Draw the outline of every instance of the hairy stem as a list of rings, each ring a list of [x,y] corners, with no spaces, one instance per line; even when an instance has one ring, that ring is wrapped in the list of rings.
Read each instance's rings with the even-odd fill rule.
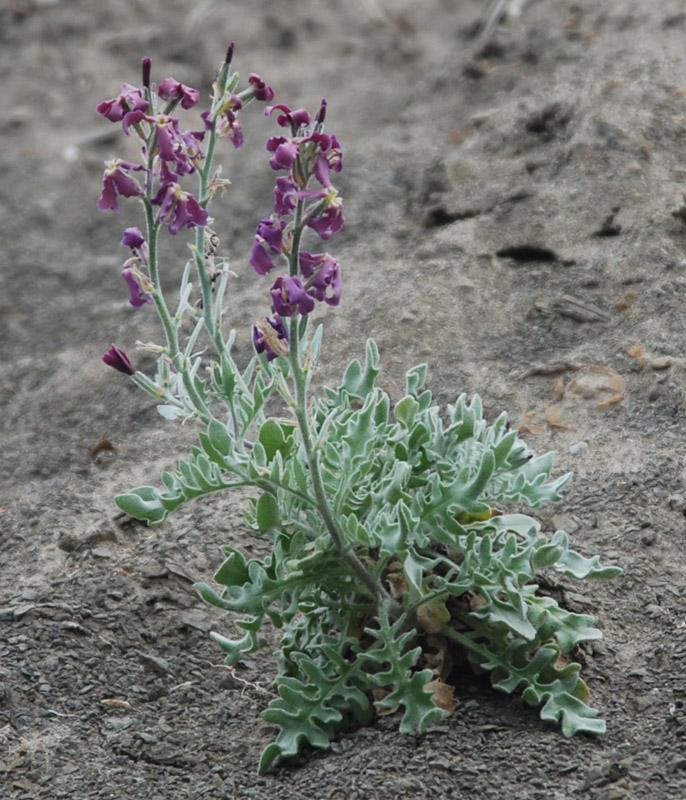
[[[373,597],[378,597],[386,603],[392,616],[398,616],[401,611],[400,605],[379,582],[377,582],[356,555],[345,544],[341,533],[334,519],[328,500],[321,475],[317,451],[313,448],[309,417],[307,411],[307,380],[300,363],[298,325],[298,316],[291,318],[291,339],[289,357],[293,373],[293,379],[295,390],[295,404],[294,413],[299,426],[308,463],[317,506],[323,522],[338,552],[345,558],[354,574]]]

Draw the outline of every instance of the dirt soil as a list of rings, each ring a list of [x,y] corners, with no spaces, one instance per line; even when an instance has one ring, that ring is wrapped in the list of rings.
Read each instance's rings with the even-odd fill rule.
[[[669,800],[686,797],[686,587],[685,540],[686,231],[686,19],[682,0],[532,0],[484,41],[477,36],[487,0],[350,0],[151,2],[140,0],[4,0],[0,5],[0,200],[2,461],[0,479],[0,793],[3,798],[248,798],[372,800],[391,798]],[[592,701],[607,721],[607,735],[567,740],[519,701],[466,678],[454,716],[419,736],[401,736],[393,716],[341,737],[328,752],[310,753],[300,767],[257,778],[258,756],[275,731],[261,720],[275,668],[269,649],[231,671],[207,631],[231,629],[231,619],[199,601],[190,582],[213,575],[223,542],[258,551],[241,522],[241,496],[220,496],[185,506],[160,528],[149,529],[117,515],[113,494],[157,478],[186,452],[198,432],[162,421],[146,397],[99,359],[114,341],[142,367],[151,366],[134,342],[159,338],[150,309],[132,311],[121,280],[121,228],[141,222],[135,202],[115,216],[96,211],[104,159],[132,152],[118,131],[93,113],[97,102],[117,95],[122,82],[138,83],[140,57],[151,55],[157,80],[170,75],[207,93],[229,39],[236,40],[236,68],[262,73],[283,103],[315,109],[323,95],[330,101],[326,128],[342,141],[347,225],[332,247],[344,268],[344,303],[326,314],[324,379],[334,381],[350,356],[363,356],[365,339],[373,335],[381,348],[385,387],[396,397],[406,368],[426,360],[437,400],[450,403],[461,392],[481,394],[490,419],[504,409],[537,451],[557,450],[557,471],[577,473],[563,503],[537,514],[549,530],[565,528],[580,551],[624,568],[623,577],[608,583],[562,583],[566,607],[595,615],[606,638],[579,652]],[[255,223],[271,211],[272,176],[262,144],[276,127],[258,112],[246,114],[246,147],[236,154],[224,148],[233,188],[214,210],[222,245],[231,250],[240,358],[249,356],[249,323],[268,309],[268,284],[254,276],[247,259]]]

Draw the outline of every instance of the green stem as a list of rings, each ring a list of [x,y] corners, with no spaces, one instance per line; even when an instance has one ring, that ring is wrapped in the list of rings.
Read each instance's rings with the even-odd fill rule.
[[[151,294],[163,326],[166,338],[168,355],[177,371],[182,375],[185,388],[199,416],[207,423],[212,419],[212,415],[197,391],[191,377],[183,355],[179,349],[178,332],[178,326],[181,320],[176,320],[170,313],[164,297],[159,274],[158,243],[158,237],[160,225],[155,221],[152,203],[153,182],[149,181],[145,197],[143,201],[145,210],[149,256],[148,266],[153,289]],[[148,156],[148,174],[152,174],[154,156]],[[153,142],[148,140],[148,152],[152,150]]]
[[[492,654],[486,649],[468,637],[449,626],[446,626],[441,630],[441,634],[460,644],[479,656],[481,662],[484,663],[488,661],[492,658]]]
[[[204,321],[209,335],[219,353],[223,352],[224,344],[222,340],[220,327],[215,322],[212,293],[212,282],[205,269],[205,228],[197,227],[194,259],[201,287]],[[212,198],[208,191],[217,136],[216,131],[216,121],[214,121],[212,127],[208,132],[208,138],[203,169],[199,171],[199,191],[198,198],[201,206],[206,210]]]
[[[313,447],[307,408],[307,381],[300,363],[298,325],[299,320],[296,316],[291,318],[291,336],[289,358],[291,365],[295,390],[295,402],[294,413],[299,426],[310,471],[313,489],[319,512],[326,528],[337,550],[348,563],[353,573],[373,597],[379,597],[387,604],[392,615],[398,616],[401,610],[400,605],[370,573],[352,550],[346,547],[341,533],[333,517],[322,479],[317,452]]]

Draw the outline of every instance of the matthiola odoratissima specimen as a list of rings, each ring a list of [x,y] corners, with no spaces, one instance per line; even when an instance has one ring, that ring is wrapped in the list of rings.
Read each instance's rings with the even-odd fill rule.
[[[151,60],[144,58],[142,88],[124,84],[120,95],[97,106],[99,114],[142,142],[140,164],[115,158],[107,162],[98,208],[117,211],[121,197],[142,203],[146,228],[127,227],[120,243],[130,250],[122,271],[134,308],[154,307],[162,324],[164,343],[139,345],[158,356],[153,378],[135,369],[126,354],[114,344],[102,359],[151,395],[162,417],[200,422],[199,446],[162,477],[164,488],[141,486],[115,498],[120,509],[155,526],[186,501],[224,489],[252,487],[245,518],[252,533],[272,543],[265,558],[247,557],[236,532],[212,584],[196,584],[204,600],[238,615],[234,638],[211,632],[232,665],[262,646],[261,627],[267,620],[282,634],[272,699],[262,716],[281,730],[263,754],[259,770],[296,758],[304,746],[325,747],[347,725],[370,723],[376,713],[398,713],[400,731],[416,733],[453,710],[453,669],[487,671],[495,688],[521,694],[548,721],[560,723],[564,734],[603,732],[604,723],[588,705],[588,690],[570,656],[579,643],[601,638],[589,615],[572,613],[537,591],[536,572],[544,567],[572,579],[611,577],[619,571],[571,550],[566,532],[547,533],[520,509],[558,500],[569,474],[551,480],[552,454],[536,457],[502,416],[487,425],[478,396],[440,410],[424,387],[426,365],[408,370],[404,394],[394,403],[376,384],[379,354],[373,340],[367,343],[365,365],[353,359],[338,386],[313,399],[309,387],[318,365],[323,330],[312,323],[313,310],[341,304],[341,266],[326,248],[344,224],[342,201],[334,183],[343,166],[340,142],[325,130],[326,100],[315,115],[280,103],[265,109],[282,131],[267,138],[267,159],[276,174],[271,213],[258,223],[247,262],[272,283],[252,328],[253,358],[232,355],[237,331],[224,332],[223,319],[231,274],[208,210],[215,194],[229,184],[213,166],[215,147],[226,138],[236,151],[245,144],[241,116],[253,100],[271,103],[275,92],[258,76],[251,73],[244,89],[232,67],[232,44],[214,82],[210,109],[195,114],[201,93],[171,77],[151,84]],[[160,233],[193,237],[174,308],[169,308],[160,277]],[[183,123],[181,113],[194,116],[190,127]]]

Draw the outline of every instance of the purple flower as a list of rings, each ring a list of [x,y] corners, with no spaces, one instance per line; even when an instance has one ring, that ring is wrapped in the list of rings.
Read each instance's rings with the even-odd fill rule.
[[[137,227],[126,228],[121,241],[121,245],[130,247],[134,256],[133,263],[137,259],[144,264],[148,264],[149,256],[149,250],[147,242],[140,231]]]
[[[243,146],[244,140],[241,123],[238,121],[237,112],[241,110],[243,106],[243,100],[232,92],[230,95],[230,101],[226,103],[217,119],[217,134],[220,138],[227,137],[231,140],[235,148],[239,148]]]
[[[127,246],[135,250],[140,250],[146,242],[146,241],[138,227],[131,227],[124,230],[121,243],[123,246]]]
[[[253,329],[253,343],[257,353],[267,352],[267,361],[271,361],[280,355],[287,355],[289,347],[289,338],[287,330],[283,322],[279,316],[276,314],[273,320],[265,318],[254,324]]]
[[[101,102],[96,108],[96,112],[112,122],[117,122],[122,120],[126,114],[132,111],[145,111],[148,107],[148,102],[145,98],[143,92],[138,88],[126,83],[122,84],[122,91],[119,96],[110,100]]]
[[[152,301],[151,295],[141,285],[145,279],[143,275],[136,270],[129,268],[125,268],[121,274],[125,279],[130,291],[130,304],[134,307],[138,308]]]
[[[198,90],[189,87],[177,81],[174,78],[170,77],[161,82],[157,89],[158,96],[164,100],[169,100],[180,101],[182,108],[189,109],[198,103],[200,95]]]
[[[189,228],[205,226],[209,215],[207,211],[202,208],[194,196],[190,193],[182,190],[178,183],[172,183],[161,186],[156,196],[152,201],[152,205],[160,205],[158,220],[167,225],[170,233],[175,234],[184,226]]]
[[[289,170],[298,156],[299,148],[292,140],[282,136],[268,138],[266,145],[267,151],[275,154],[269,161],[270,165],[274,170],[278,170],[282,169]]]
[[[276,108],[284,113],[277,117],[277,123],[282,127],[290,127],[294,135],[300,128],[308,126],[312,119],[308,111],[304,108],[292,110],[287,106],[283,104],[276,104],[265,109],[265,115],[270,116]]]
[[[141,121],[152,122],[154,119],[139,109],[135,109],[125,114],[122,123],[123,132],[128,136],[130,127],[138,126]],[[144,134],[140,132],[141,138],[145,138]]]
[[[306,280],[305,285],[309,295],[320,301],[326,302],[330,306],[339,306],[342,289],[342,279],[339,262],[328,253],[314,254],[302,251],[299,256],[299,265],[301,273]]]
[[[195,168],[191,161],[191,157],[198,158],[199,149],[191,136],[189,140],[179,131],[179,119],[161,114],[149,119],[156,125],[157,141],[160,158],[164,161],[174,163],[176,168],[181,175],[189,174],[193,172]],[[189,142],[193,150],[191,155],[188,151]]]
[[[114,345],[112,345],[108,352],[102,356],[102,360],[108,365],[124,374],[131,375],[135,375],[135,370],[125,353]]]
[[[129,197],[141,196],[143,192],[142,188],[138,182],[128,174],[129,170],[140,171],[146,168],[120,159],[114,159],[104,163],[106,167],[103,178],[102,193],[97,205],[100,211],[120,211],[116,196]]]
[[[272,297],[272,309],[281,316],[290,317],[297,313],[305,315],[311,312],[315,306],[315,301],[307,292],[299,278],[279,276],[270,290]]]
[[[271,270],[277,267],[272,258],[267,252],[264,246],[264,242],[259,237],[255,237],[250,253],[249,262],[253,267],[256,272],[260,275],[265,275]]]
[[[269,217],[262,220],[258,225],[250,256],[250,263],[258,274],[264,275],[277,266],[271,256],[283,253],[283,235],[286,222]]]
[[[311,138],[319,144],[319,151],[315,158],[313,174],[324,187],[331,188],[330,175],[330,171],[340,172],[342,169],[342,155],[339,143],[335,136],[327,136],[324,134],[314,134]]]
[[[256,230],[256,234],[264,240],[274,254],[280,254],[283,250],[283,234],[285,227],[285,222],[275,219],[271,216],[260,221]]]
[[[254,98],[259,101],[269,102],[274,99],[275,94],[273,89],[263,80],[256,74],[252,73],[249,77],[249,82],[253,89]]]
[[[298,187],[290,177],[277,177],[274,193],[275,199],[275,212],[279,215],[287,215],[296,208],[298,197]]]
[[[344,219],[342,209],[342,202],[337,198],[330,201],[329,205],[320,215],[311,217],[307,220],[306,224],[317,232],[320,237],[323,241],[327,241],[334,235],[340,231],[344,223]]]

